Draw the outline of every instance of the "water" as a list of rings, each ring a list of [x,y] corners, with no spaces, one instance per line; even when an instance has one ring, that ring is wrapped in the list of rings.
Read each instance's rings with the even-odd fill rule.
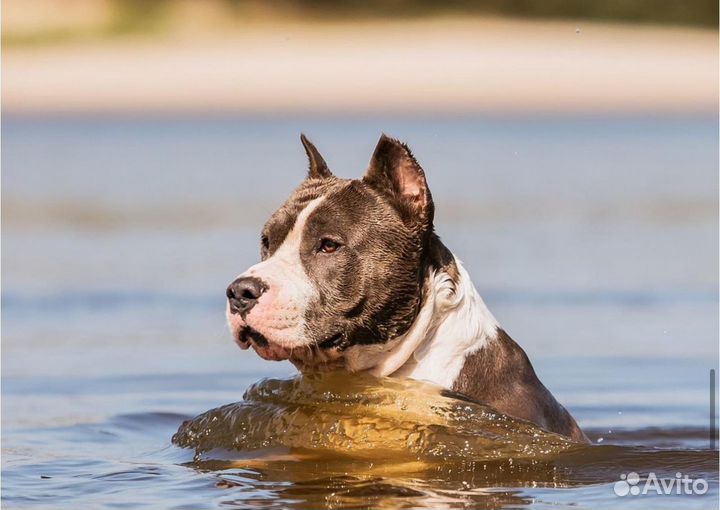
[[[5,118],[3,122],[2,495],[4,507],[86,508],[107,507],[153,508],[280,507],[307,508],[394,507],[443,507],[716,508],[718,500],[717,455],[708,450],[708,370],[718,365],[717,125],[713,119],[561,118],[408,119],[70,118]],[[523,429],[513,425],[504,446],[474,448],[472,458],[450,454],[436,458],[398,446],[405,432],[421,421],[436,425],[446,446],[462,446],[478,432],[461,433],[447,415],[432,416],[419,398],[413,408],[378,416],[378,407],[324,414],[328,403],[316,407],[317,431],[334,419],[371,419],[387,428],[385,453],[335,445],[320,452],[297,449],[306,436],[253,437],[268,444],[259,449],[223,443],[224,433],[212,433],[200,454],[170,443],[180,424],[210,409],[240,401],[247,388],[264,378],[287,378],[295,372],[289,364],[266,362],[234,346],[224,326],[224,288],[233,276],[257,260],[259,226],[299,181],[306,167],[297,134],[308,133],[339,176],[359,176],[381,130],[408,140],[427,172],[437,205],[437,228],[448,246],[464,261],[486,302],[511,335],[526,349],[542,380],[571,411],[595,446],[551,449],[551,455],[522,457]],[[710,491],[705,496],[614,496],[613,483],[632,470],[672,478],[676,472],[709,479]],[[268,404],[261,392],[223,415],[232,419]],[[309,406],[287,387],[274,419],[291,416],[288,406]],[[394,383],[394,394],[441,398],[410,383]],[[330,386],[333,403],[361,394]],[[385,389],[383,383],[356,382],[368,393]]]
[[[234,450],[260,455],[264,449],[289,451],[301,458],[307,457],[323,459],[336,455],[384,463],[436,461],[444,464],[457,459],[479,461],[510,458],[540,460],[574,446],[571,441],[528,424],[503,415],[466,399],[446,396],[435,386],[407,380],[379,379],[365,375],[350,376],[342,371],[327,375],[315,374],[300,376],[290,380],[264,380],[250,387],[243,396],[243,401],[212,410],[184,423],[173,438],[173,445],[195,448],[195,461],[203,460],[208,452],[219,449]]]

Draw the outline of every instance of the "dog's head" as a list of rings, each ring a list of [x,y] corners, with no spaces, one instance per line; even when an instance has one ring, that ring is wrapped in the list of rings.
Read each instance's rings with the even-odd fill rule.
[[[384,135],[379,140],[364,178],[357,180],[335,178],[317,150],[305,137],[301,138],[309,159],[309,171],[307,177],[284,204],[268,220],[261,234],[261,261],[237,277],[227,289],[227,317],[235,340],[243,348],[253,347],[262,358],[276,360],[289,359],[301,368],[331,368],[342,365],[348,352],[365,349],[376,350],[406,332],[417,316],[422,299],[423,282],[433,259],[433,201],[422,169],[405,145]]]

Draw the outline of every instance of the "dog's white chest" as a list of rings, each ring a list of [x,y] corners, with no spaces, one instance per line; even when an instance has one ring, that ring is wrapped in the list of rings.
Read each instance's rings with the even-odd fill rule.
[[[456,259],[460,279],[455,285],[442,273],[435,275],[425,303],[419,314],[415,324],[401,341],[373,371],[377,375],[387,375],[427,381],[448,388],[452,387],[464,365],[467,357],[496,337],[498,324],[480,297],[461,262]]]

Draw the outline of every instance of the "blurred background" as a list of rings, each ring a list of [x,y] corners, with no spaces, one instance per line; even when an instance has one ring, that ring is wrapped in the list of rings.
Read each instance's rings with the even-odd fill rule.
[[[234,346],[224,324],[224,290],[233,277],[258,260],[260,226],[302,179],[307,165],[298,138],[301,130],[314,141],[338,176],[360,177],[381,131],[407,141],[426,170],[437,205],[437,231],[464,262],[491,310],[531,356],[542,379],[585,427],[611,431],[622,427],[681,426],[706,427],[708,370],[718,365],[718,6],[715,0],[461,1],[262,1],[4,0],[2,4],[2,281],[3,467],[18,466],[8,483],[23,479],[22,463],[57,455],[71,442],[37,446],[37,427],[100,421],[121,412],[196,412],[240,398],[245,387],[262,376],[293,373],[289,364],[264,362]]]
[[[670,1],[636,0],[612,1],[486,1],[414,2],[399,0],[370,2],[199,0],[8,0],[3,3],[3,108],[6,113],[176,114],[180,113],[331,114],[407,113],[452,114],[617,113],[680,114],[713,112],[716,105],[718,3],[711,0]]]

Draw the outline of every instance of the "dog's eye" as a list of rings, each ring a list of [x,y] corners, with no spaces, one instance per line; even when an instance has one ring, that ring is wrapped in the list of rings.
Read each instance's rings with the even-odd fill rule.
[[[340,244],[332,240],[327,238],[322,238],[320,245],[320,251],[324,253],[332,253],[336,251],[340,246]]]

